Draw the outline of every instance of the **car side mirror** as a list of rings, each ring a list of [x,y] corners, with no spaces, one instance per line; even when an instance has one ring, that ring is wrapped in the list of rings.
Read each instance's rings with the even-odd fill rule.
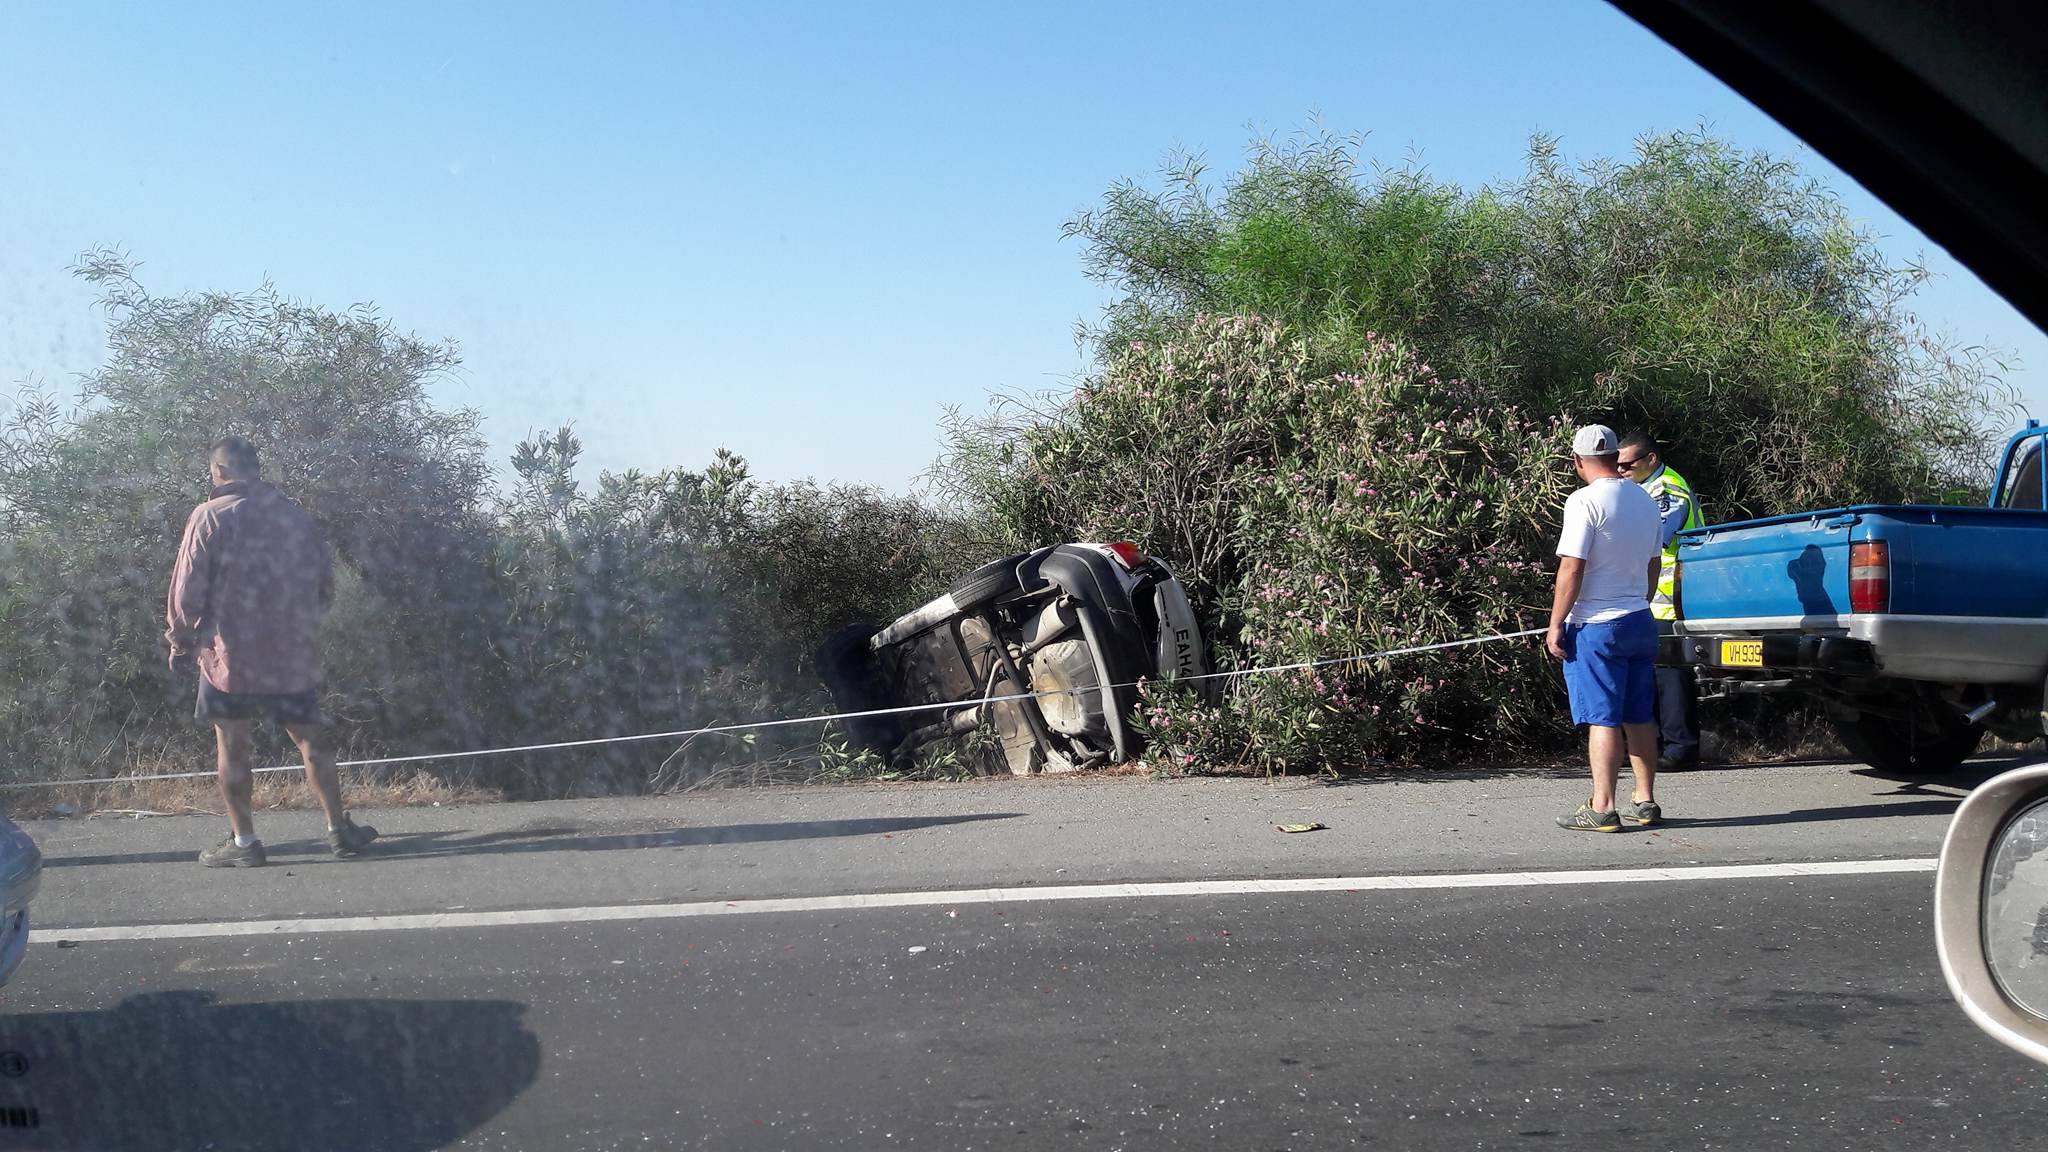
[[[1934,907],[1938,955],[1950,990],[1971,1020],[1991,1036],[2039,1063],[2048,1064],[2048,762],[2011,770],[1979,786],[1958,808],[1944,842],[1938,863]]]

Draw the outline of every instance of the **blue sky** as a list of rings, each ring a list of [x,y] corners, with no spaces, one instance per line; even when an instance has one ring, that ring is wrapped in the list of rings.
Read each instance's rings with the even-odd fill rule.
[[[2036,415],[2048,415],[2048,341],[1971,275],[1752,107],[1602,3],[1539,2],[1475,4],[737,5],[186,5],[3,5],[0,86],[0,387],[34,378],[61,390],[103,354],[92,298],[64,272],[80,250],[105,243],[129,249],[153,292],[250,288],[268,276],[287,294],[333,307],[371,300],[404,328],[460,344],[466,365],[437,394],[483,411],[497,462],[525,433],[574,421],[594,468],[701,466],[720,445],[739,451],[768,479],[814,476],[907,489],[934,456],[943,405],[979,406],[990,389],[1058,388],[1087,367],[1071,331],[1104,301],[1059,226],[1118,178],[1149,175],[1172,148],[1203,152],[1217,171],[1235,165],[1252,133],[1289,132],[1309,123],[1368,134],[1367,155],[1390,161],[1417,154],[1436,176],[1472,185],[1516,176],[1530,133],[1556,134],[1570,157],[1623,154],[1637,135],[1704,124],[1737,142],[1800,157],[1900,256],[1923,252],[1939,275],[1918,310],[1938,330],[2019,354],[2009,378]]]

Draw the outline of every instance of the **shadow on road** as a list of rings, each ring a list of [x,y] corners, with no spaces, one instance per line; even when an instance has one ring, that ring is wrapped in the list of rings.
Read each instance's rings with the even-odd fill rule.
[[[434,1149],[458,1140],[496,1115],[533,1083],[540,1065],[540,1042],[523,1024],[524,1005],[502,1000],[316,1000],[280,1003],[216,1004],[210,992],[173,992],[136,995],[110,1010],[13,1014],[0,1018],[0,1115],[35,1123],[0,1128],[0,1143],[11,1147],[81,1149]]]
[[[2036,749],[2024,753],[1999,755],[1972,760],[1949,772],[1935,775],[1888,772],[1869,767],[1855,769],[1854,774],[1872,779],[1898,783],[1900,787],[1893,795],[1939,795],[1929,789],[1940,788],[1970,791],[1997,775],[2026,764],[2040,762],[2042,758]]]
[[[759,823],[658,829],[654,831],[592,834],[587,825],[546,824],[474,834],[461,830],[385,834],[353,864],[378,860],[460,855],[606,851],[748,843],[887,834],[947,825],[1016,818],[1021,812]],[[192,863],[198,846],[190,850],[45,857],[44,868],[147,863]],[[301,840],[266,845],[269,857],[329,857],[325,841]]]
[[[572,825],[541,826],[486,833],[436,832],[396,834],[382,838],[368,856],[390,858],[454,855],[572,851],[581,852],[751,843],[888,834],[949,825],[1017,818],[1022,813],[987,813],[957,815],[739,824],[667,829],[647,832],[590,835],[585,828]]]
[[[1499,763],[1390,765],[1363,772],[1336,777],[1318,777],[1315,782],[1325,787],[1349,787],[1391,782],[1420,783],[1457,781],[1468,782],[1504,779],[1585,780],[1589,770],[1582,754],[1575,756],[1561,756],[1548,760],[1525,760]],[[1842,761],[1799,760],[1743,763],[1712,763],[1699,770],[1715,773],[1760,771],[1834,763]],[[1668,775],[1680,778],[1693,774],[1694,769]]]
[[[2009,769],[2043,759],[2037,751],[2026,753],[1999,753],[1974,760],[1949,773],[1938,775],[1887,774],[1839,756],[1806,756],[1738,763],[1709,763],[1699,769],[1659,775],[1680,782],[1697,771],[1713,773],[1774,771],[1852,765],[1854,775],[1897,782],[1903,786],[1896,794],[1939,796],[1933,787],[1968,790]],[[1534,759],[1496,763],[1472,763],[1389,765],[1370,771],[1316,781],[1327,787],[1346,787],[1388,782],[1479,781],[1495,779],[1537,779],[1584,780],[1589,772],[1582,755],[1560,755],[1547,760]]]
[[[1750,827],[1901,816],[1927,816],[1952,814],[1960,801],[1960,797],[1794,810],[1745,816],[1710,818],[1666,817],[1659,825],[1678,828]]]

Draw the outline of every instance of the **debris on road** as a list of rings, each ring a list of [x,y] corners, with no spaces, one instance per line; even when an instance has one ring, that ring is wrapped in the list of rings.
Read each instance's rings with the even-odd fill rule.
[[[1276,830],[1285,833],[1302,833],[1328,829],[1327,825],[1317,822],[1301,823],[1276,825]]]

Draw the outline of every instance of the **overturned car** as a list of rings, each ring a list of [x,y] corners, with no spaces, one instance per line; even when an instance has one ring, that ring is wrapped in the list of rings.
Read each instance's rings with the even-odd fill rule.
[[[1141,751],[1142,734],[1133,727],[1139,680],[1206,677],[1210,671],[1208,651],[1184,588],[1168,567],[1127,542],[1061,544],[998,560],[963,575],[945,594],[885,626],[853,625],[831,636],[818,652],[819,672],[841,711],[863,713],[915,707],[918,711],[855,718],[846,723],[850,743],[900,762],[930,742],[966,735],[987,721],[1001,740],[1003,759],[1011,773],[1066,772],[1132,759]],[[1197,688],[1213,696],[1217,680],[1195,679]]]

